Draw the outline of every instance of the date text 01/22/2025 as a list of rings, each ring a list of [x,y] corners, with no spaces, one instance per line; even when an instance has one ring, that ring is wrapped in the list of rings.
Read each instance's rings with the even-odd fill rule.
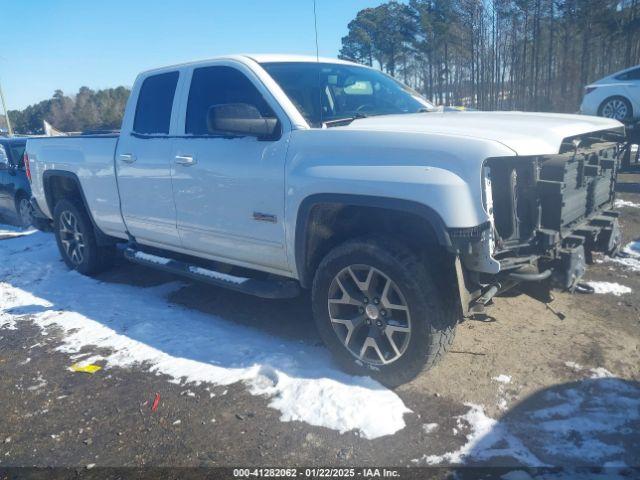
[[[399,470],[383,468],[371,468],[369,467],[356,469],[354,468],[323,468],[315,467],[313,468],[258,468],[234,469],[233,474],[233,478],[241,478],[260,477],[269,478],[286,477],[293,478],[297,477],[310,478],[353,478],[357,477],[366,478],[400,478]]]

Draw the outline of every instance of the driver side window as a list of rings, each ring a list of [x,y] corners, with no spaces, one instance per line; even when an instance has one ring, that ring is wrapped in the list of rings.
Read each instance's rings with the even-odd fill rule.
[[[236,116],[240,119],[250,117],[257,111],[262,118],[275,118],[276,116],[254,84],[241,72],[233,67],[223,66],[213,66],[194,69],[188,99],[186,116],[185,133],[199,136],[217,134],[210,120],[212,107],[222,108],[227,114]]]

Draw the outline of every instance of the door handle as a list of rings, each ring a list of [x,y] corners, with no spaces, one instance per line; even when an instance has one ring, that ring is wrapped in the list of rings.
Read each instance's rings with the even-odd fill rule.
[[[131,154],[120,154],[119,159],[120,157],[120,160],[126,163],[132,163],[136,161],[137,159],[135,155]]]
[[[178,164],[184,165],[185,166],[189,166],[197,163],[196,159],[192,156],[188,155],[176,155],[175,158],[175,162]]]

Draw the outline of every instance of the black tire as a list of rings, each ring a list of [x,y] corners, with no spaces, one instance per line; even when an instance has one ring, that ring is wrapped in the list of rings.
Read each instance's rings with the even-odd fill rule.
[[[630,122],[633,118],[633,108],[629,100],[622,96],[612,96],[604,100],[600,105],[598,109],[598,116],[609,118],[613,118],[622,122]],[[606,109],[609,104],[613,104],[615,102],[619,102],[625,107],[626,111],[626,115],[622,116],[618,118],[614,115],[609,115],[606,113]],[[613,110],[616,111],[615,107]]]
[[[112,265],[114,256],[114,247],[102,247],[98,246],[94,227],[88,215],[83,207],[68,199],[59,200],[54,209],[54,232],[60,253],[66,265],[71,269],[86,275],[94,274],[104,270]],[[74,223],[77,227],[77,231],[82,240],[82,255],[71,255],[66,244],[73,238],[71,234],[62,233],[64,229],[68,229],[69,223],[63,220],[63,215],[65,219],[71,218],[76,219]]]
[[[312,289],[312,303],[315,321],[321,338],[340,364],[347,372],[358,375],[369,375],[389,387],[394,387],[412,380],[422,371],[433,367],[444,355],[453,342],[458,321],[458,310],[453,301],[438,289],[434,275],[419,258],[400,242],[390,238],[361,238],[348,241],[329,252],[320,264],[316,272]],[[358,358],[347,348],[334,329],[330,314],[329,297],[333,281],[347,266],[368,265],[381,272],[393,281],[404,298],[410,314],[410,334],[403,353],[391,363],[380,365],[373,365]],[[359,328],[373,329],[373,325]]]
[[[21,228],[27,228],[33,224],[33,218],[32,209],[29,197],[23,192],[21,192],[16,195],[15,201],[15,205],[16,217]],[[24,213],[22,204],[26,202],[28,213]]]

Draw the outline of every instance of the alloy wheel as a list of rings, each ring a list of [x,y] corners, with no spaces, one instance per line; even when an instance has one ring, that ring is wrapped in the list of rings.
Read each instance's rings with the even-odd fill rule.
[[[33,224],[33,220],[32,211],[30,203],[28,199],[22,198],[19,203],[19,215],[20,221],[23,227],[27,227]]]
[[[365,363],[378,366],[390,364],[400,358],[406,350],[411,336],[411,316],[406,299],[394,281],[387,275],[378,269],[368,265],[356,264],[344,268],[334,277],[329,288],[328,306],[330,320],[334,331],[342,343],[354,357]]]
[[[60,216],[60,229],[59,227],[60,240],[68,257],[75,265],[79,265],[83,262],[85,253],[85,243],[83,234],[80,231],[78,225],[78,221],[75,215],[69,211],[64,211]]]
[[[628,108],[626,104],[623,100],[619,99],[610,99],[604,106],[602,110],[602,115],[605,117],[615,119],[620,121],[626,119],[628,114]]]

